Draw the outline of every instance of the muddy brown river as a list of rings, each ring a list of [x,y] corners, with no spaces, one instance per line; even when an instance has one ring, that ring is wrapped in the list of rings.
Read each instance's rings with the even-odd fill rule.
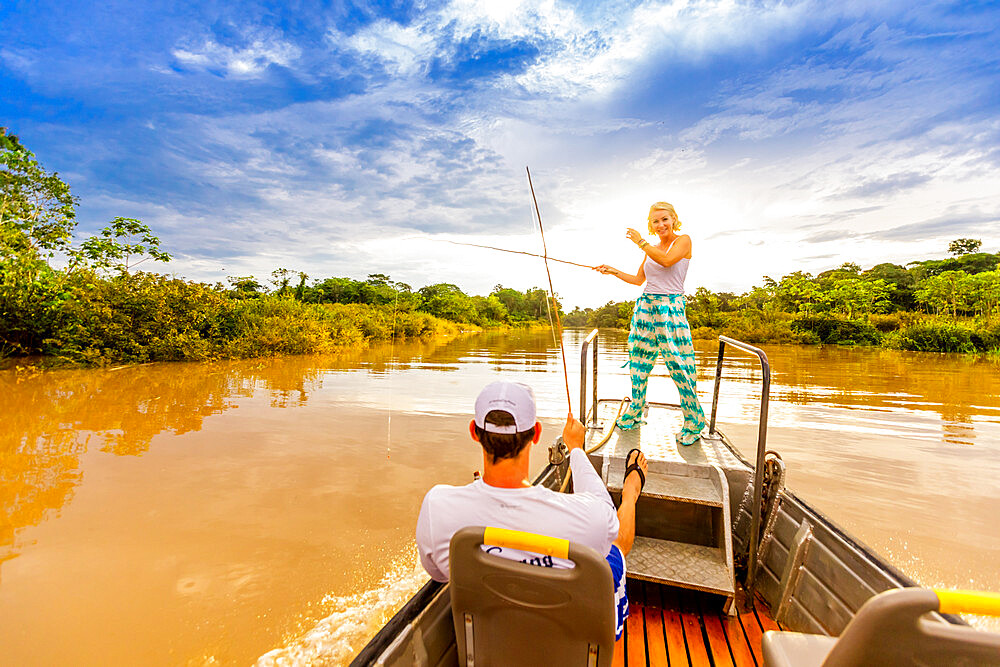
[[[481,466],[480,449],[466,435],[473,399],[483,385],[501,376],[535,386],[546,444],[560,432],[566,401],[559,355],[549,331],[471,335],[451,340],[390,345],[333,356],[42,372],[0,371],[0,665],[88,665],[343,664],[424,581],[413,547],[413,528],[422,495],[434,483],[466,483]],[[1000,590],[1000,364],[965,357],[876,350],[765,345],[773,371],[768,448],[779,451],[788,465],[788,487],[924,585]],[[749,458],[753,458],[760,382],[755,358],[734,354],[721,385],[719,425]],[[628,392],[624,333],[608,331],[601,334],[600,397],[621,397]],[[709,410],[714,377],[715,343],[698,341],[699,394]],[[566,332],[574,406],[578,400],[579,347],[586,331]],[[650,399],[676,402],[676,391],[660,365],[650,385]],[[534,463],[541,468],[545,448],[538,448]]]

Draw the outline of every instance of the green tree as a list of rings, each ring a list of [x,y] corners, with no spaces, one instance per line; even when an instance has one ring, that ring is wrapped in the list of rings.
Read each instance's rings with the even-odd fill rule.
[[[270,273],[272,277],[270,281],[275,288],[276,295],[280,296],[284,296],[290,292],[289,285],[294,272],[286,268],[277,268]]]
[[[753,286],[751,290],[741,295],[738,302],[741,310],[771,310],[774,306],[774,297],[777,284],[775,281],[767,276],[764,276],[765,286]]]
[[[858,278],[849,278],[835,282],[832,288],[827,290],[823,293],[822,298],[836,310],[845,314],[851,319],[858,315],[880,312],[885,312],[892,305],[889,299],[893,287],[883,279],[871,280],[866,280]]]
[[[503,304],[512,320],[517,321],[532,319],[527,313],[525,294],[512,288],[506,288],[497,283],[490,295],[495,297]]]
[[[897,264],[889,263],[881,263],[863,272],[863,277],[868,280],[882,279],[894,287],[890,297],[894,310],[911,310],[915,308],[917,303],[913,293],[916,280],[912,272]]]
[[[579,307],[575,307],[571,312],[565,315],[562,319],[564,326],[573,327],[585,327],[590,325],[590,319],[594,311],[592,308],[588,308],[580,309]]]
[[[309,275],[302,271],[298,272],[299,278],[299,282],[296,287],[294,296],[297,301],[304,301],[305,292],[306,288],[306,281]]]
[[[974,253],[978,251],[982,244],[981,240],[968,238],[960,238],[951,242],[948,247],[948,251],[952,254],[958,256]]]
[[[974,274],[989,271],[996,270],[1000,264],[1000,255],[988,253],[971,253],[956,257],[939,260],[930,260],[910,262],[907,266],[912,266],[913,275],[918,281],[931,276],[938,275],[946,271],[962,271],[968,274]]]
[[[608,328],[629,329],[631,320],[633,307],[633,302],[619,302],[609,301],[606,305],[593,310],[588,326],[593,327]]]
[[[420,288],[419,293],[423,300],[421,310],[435,316],[458,322],[478,323],[479,315],[472,299],[454,284],[441,283]]]
[[[718,292],[714,293],[719,302],[719,310],[722,312],[732,312],[739,309],[739,296],[732,292]]]
[[[75,199],[71,194],[69,186],[60,179],[57,173],[48,173],[14,135],[6,135],[5,130],[0,133],[0,355],[36,353],[58,310],[59,302],[73,297],[65,288],[64,274],[54,270],[49,263],[53,256],[69,248],[75,224]]]
[[[234,276],[228,278],[227,281],[231,287],[230,295],[234,298],[241,299],[246,299],[259,298],[263,293],[263,286],[252,276]]]
[[[76,226],[75,211],[77,200],[57,174],[47,172],[16,137],[0,130],[0,355],[34,353],[52,348],[46,341],[56,332],[84,324],[72,321],[79,313],[66,306],[80,300],[81,290],[91,289],[99,278],[93,270],[119,269],[122,273],[148,259],[165,260],[170,256],[159,248],[160,242],[140,220],[116,217],[98,234],[86,240],[77,248],[72,247],[73,232]],[[69,258],[67,269],[53,269],[50,261],[58,254]]]
[[[25,150],[21,144],[18,137],[12,134],[8,134],[6,127],[0,127],[0,150],[13,150],[20,151]]]
[[[395,303],[398,298],[398,292],[389,276],[385,274],[376,273],[369,275],[366,281],[360,286],[359,295],[363,303],[382,305]]]
[[[830,277],[839,278],[845,278],[858,275],[862,268],[856,263],[850,262],[845,262],[840,267],[822,272],[817,275],[817,279],[821,279]]]
[[[967,278],[969,291],[968,300],[971,306],[984,316],[991,316],[1000,312],[1000,271],[978,273]]]
[[[509,315],[506,307],[500,299],[495,295],[492,294],[486,297],[478,296],[474,298],[476,309],[478,313],[484,321],[480,322],[482,324],[501,324],[509,321]]]
[[[494,288],[490,295],[496,296],[507,309],[510,321],[525,321],[542,319],[547,320],[551,303],[547,291],[536,287],[531,288],[522,293],[511,288],[506,288],[498,284]],[[561,309],[558,300],[556,300],[557,307]]]
[[[814,305],[820,301],[820,289],[809,273],[797,271],[783,277],[780,282],[776,285],[774,293],[780,307],[791,312],[806,311],[812,310]]]
[[[76,224],[75,215],[76,198],[72,196],[69,186],[60,179],[57,172],[49,173],[36,161],[34,154],[24,148],[16,138],[4,135],[3,148],[0,152],[0,248],[3,258],[17,257],[21,261],[49,260],[56,252],[67,250]]]
[[[704,287],[698,287],[693,295],[688,296],[686,300],[686,311],[689,322],[693,328],[705,326],[720,326],[724,320],[720,315],[720,300],[716,294]]]
[[[317,303],[361,303],[361,283],[348,278],[331,277],[315,284],[311,289],[311,297],[307,299]]]
[[[968,280],[969,276],[962,271],[946,271],[938,275],[929,277],[917,284],[915,294],[918,302],[935,309],[938,313],[950,311],[953,316],[957,316],[958,307],[968,305],[972,291],[973,283]]]
[[[150,259],[165,262],[171,260],[171,255],[160,248],[160,239],[152,233],[151,229],[139,220],[132,218],[116,217],[97,234],[85,240],[77,250],[71,251],[71,268],[80,263],[88,265],[100,271],[114,270],[119,273],[127,273],[132,269]]]

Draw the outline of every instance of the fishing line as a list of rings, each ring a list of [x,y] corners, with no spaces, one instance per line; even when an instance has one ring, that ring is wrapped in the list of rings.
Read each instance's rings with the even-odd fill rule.
[[[558,305],[555,299],[554,290],[549,267],[547,249],[541,217],[531,178],[530,169],[526,166],[527,176],[543,245],[543,258],[549,285],[549,294],[553,302],[553,309],[556,315],[556,323],[558,331],[559,347],[561,355],[563,368],[567,402],[569,413],[572,413],[572,407],[568,377],[568,369],[563,341],[561,322]],[[551,314],[550,316],[550,326],[551,324]]]
[[[546,256],[524,251],[520,251],[485,245],[454,241],[443,239],[431,239],[437,241],[441,241],[453,244],[458,245],[488,249],[515,254],[527,255],[532,257],[545,258]],[[575,262],[551,257],[547,257],[548,260],[585,268],[595,269],[595,266]]]

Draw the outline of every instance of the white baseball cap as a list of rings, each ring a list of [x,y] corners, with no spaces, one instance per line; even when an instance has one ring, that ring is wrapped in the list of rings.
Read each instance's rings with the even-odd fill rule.
[[[533,390],[526,384],[502,381],[497,381],[486,386],[480,393],[475,402],[475,422],[478,427],[486,431],[496,433],[511,433],[528,431],[533,428],[536,422],[536,408]],[[498,410],[509,413],[514,419],[514,425],[501,426],[484,422],[486,415],[493,410]]]

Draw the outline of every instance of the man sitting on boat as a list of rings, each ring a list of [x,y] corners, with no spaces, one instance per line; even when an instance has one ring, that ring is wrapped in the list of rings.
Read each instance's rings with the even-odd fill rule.
[[[475,402],[475,417],[470,423],[470,436],[483,447],[484,467],[482,478],[464,486],[436,485],[424,497],[417,524],[416,539],[421,563],[434,580],[448,581],[450,540],[454,533],[465,526],[480,525],[523,531],[565,539],[605,553],[614,578],[617,618],[616,637],[620,638],[628,608],[625,590],[625,556],[633,545],[635,529],[635,505],[645,480],[646,458],[637,449],[629,453],[620,508],[616,511],[606,487],[584,451],[585,431],[583,424],[569,413],[562,437],[568,449],[574,489],[569,495],[529,483],[529,460],[531,445],[539,442],[541,433],[532,389],[525,384],[497,381],[484,388]],[[571,567],[570,561],[492,545],[488,550],[500,556],[545,567]]]

